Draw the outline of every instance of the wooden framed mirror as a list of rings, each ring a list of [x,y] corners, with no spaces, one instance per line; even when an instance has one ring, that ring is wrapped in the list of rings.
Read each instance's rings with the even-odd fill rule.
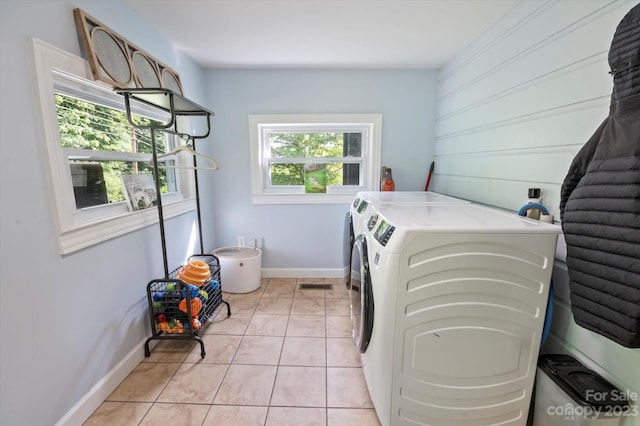
[[[77,7],[74,11],[74,17],[78,33],[94,79],[109,84],[115,88],[166,88],[184,96],[179,76],[174,70],[159,61]]]

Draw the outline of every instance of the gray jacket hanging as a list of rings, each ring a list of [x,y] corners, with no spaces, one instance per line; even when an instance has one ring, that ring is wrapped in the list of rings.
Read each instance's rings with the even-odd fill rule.
[[[614,34],[608,57],[614,84],[609,115],[575,157],[562,186],[560,210],[563,229],[567,245],[567,265],[569,270],[571,307],[576,323],[627,347],[640,348],[640,4],[631,9],[619,24]]]

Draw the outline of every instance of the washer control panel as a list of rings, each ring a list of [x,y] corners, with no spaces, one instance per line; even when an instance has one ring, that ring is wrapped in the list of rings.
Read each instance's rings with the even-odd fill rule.
[[[378,216],[377,214],[373,214],[369,219],[367,225],[368,230],[371,231],[373,230],[378,220]]]
[[[383,219],[374,234],[374,238],[383,246],[386,246],[396,228],[384,220]]]
[[[359,214],[362,214],[366,209],[368,206],[368,202],[363,200],[362,200],[356,209]]]

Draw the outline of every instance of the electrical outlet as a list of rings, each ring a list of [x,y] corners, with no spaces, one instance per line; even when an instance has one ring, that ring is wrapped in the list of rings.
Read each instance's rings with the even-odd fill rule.
[[[239,248],[240,247],[244,247],[245,245],[245,240],[244,236],[238,236],[237,239]]]

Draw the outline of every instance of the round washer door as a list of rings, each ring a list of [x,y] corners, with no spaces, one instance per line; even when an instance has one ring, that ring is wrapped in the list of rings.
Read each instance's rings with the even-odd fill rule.
[[[345,237],[343,249],[344,253],[343,259],[345,263],[343,264],[348,267],[349,274],[346,278],[345,283],[348,289],[350,284],[350,266],[351,264],[353,247],[355,242],[355,237],[353,225],[353,216],[351,212],[348,212],[346,216],[345,223]]]
[[[371,284],[371,277],[365,236],[361,235],[356,238],[353,248],[350,272],[350,281],[349,285],[352,328],[352,333],[354,342],[360,353],[364,353],[367,349],[373,330],[374,309],[373,292]]]

